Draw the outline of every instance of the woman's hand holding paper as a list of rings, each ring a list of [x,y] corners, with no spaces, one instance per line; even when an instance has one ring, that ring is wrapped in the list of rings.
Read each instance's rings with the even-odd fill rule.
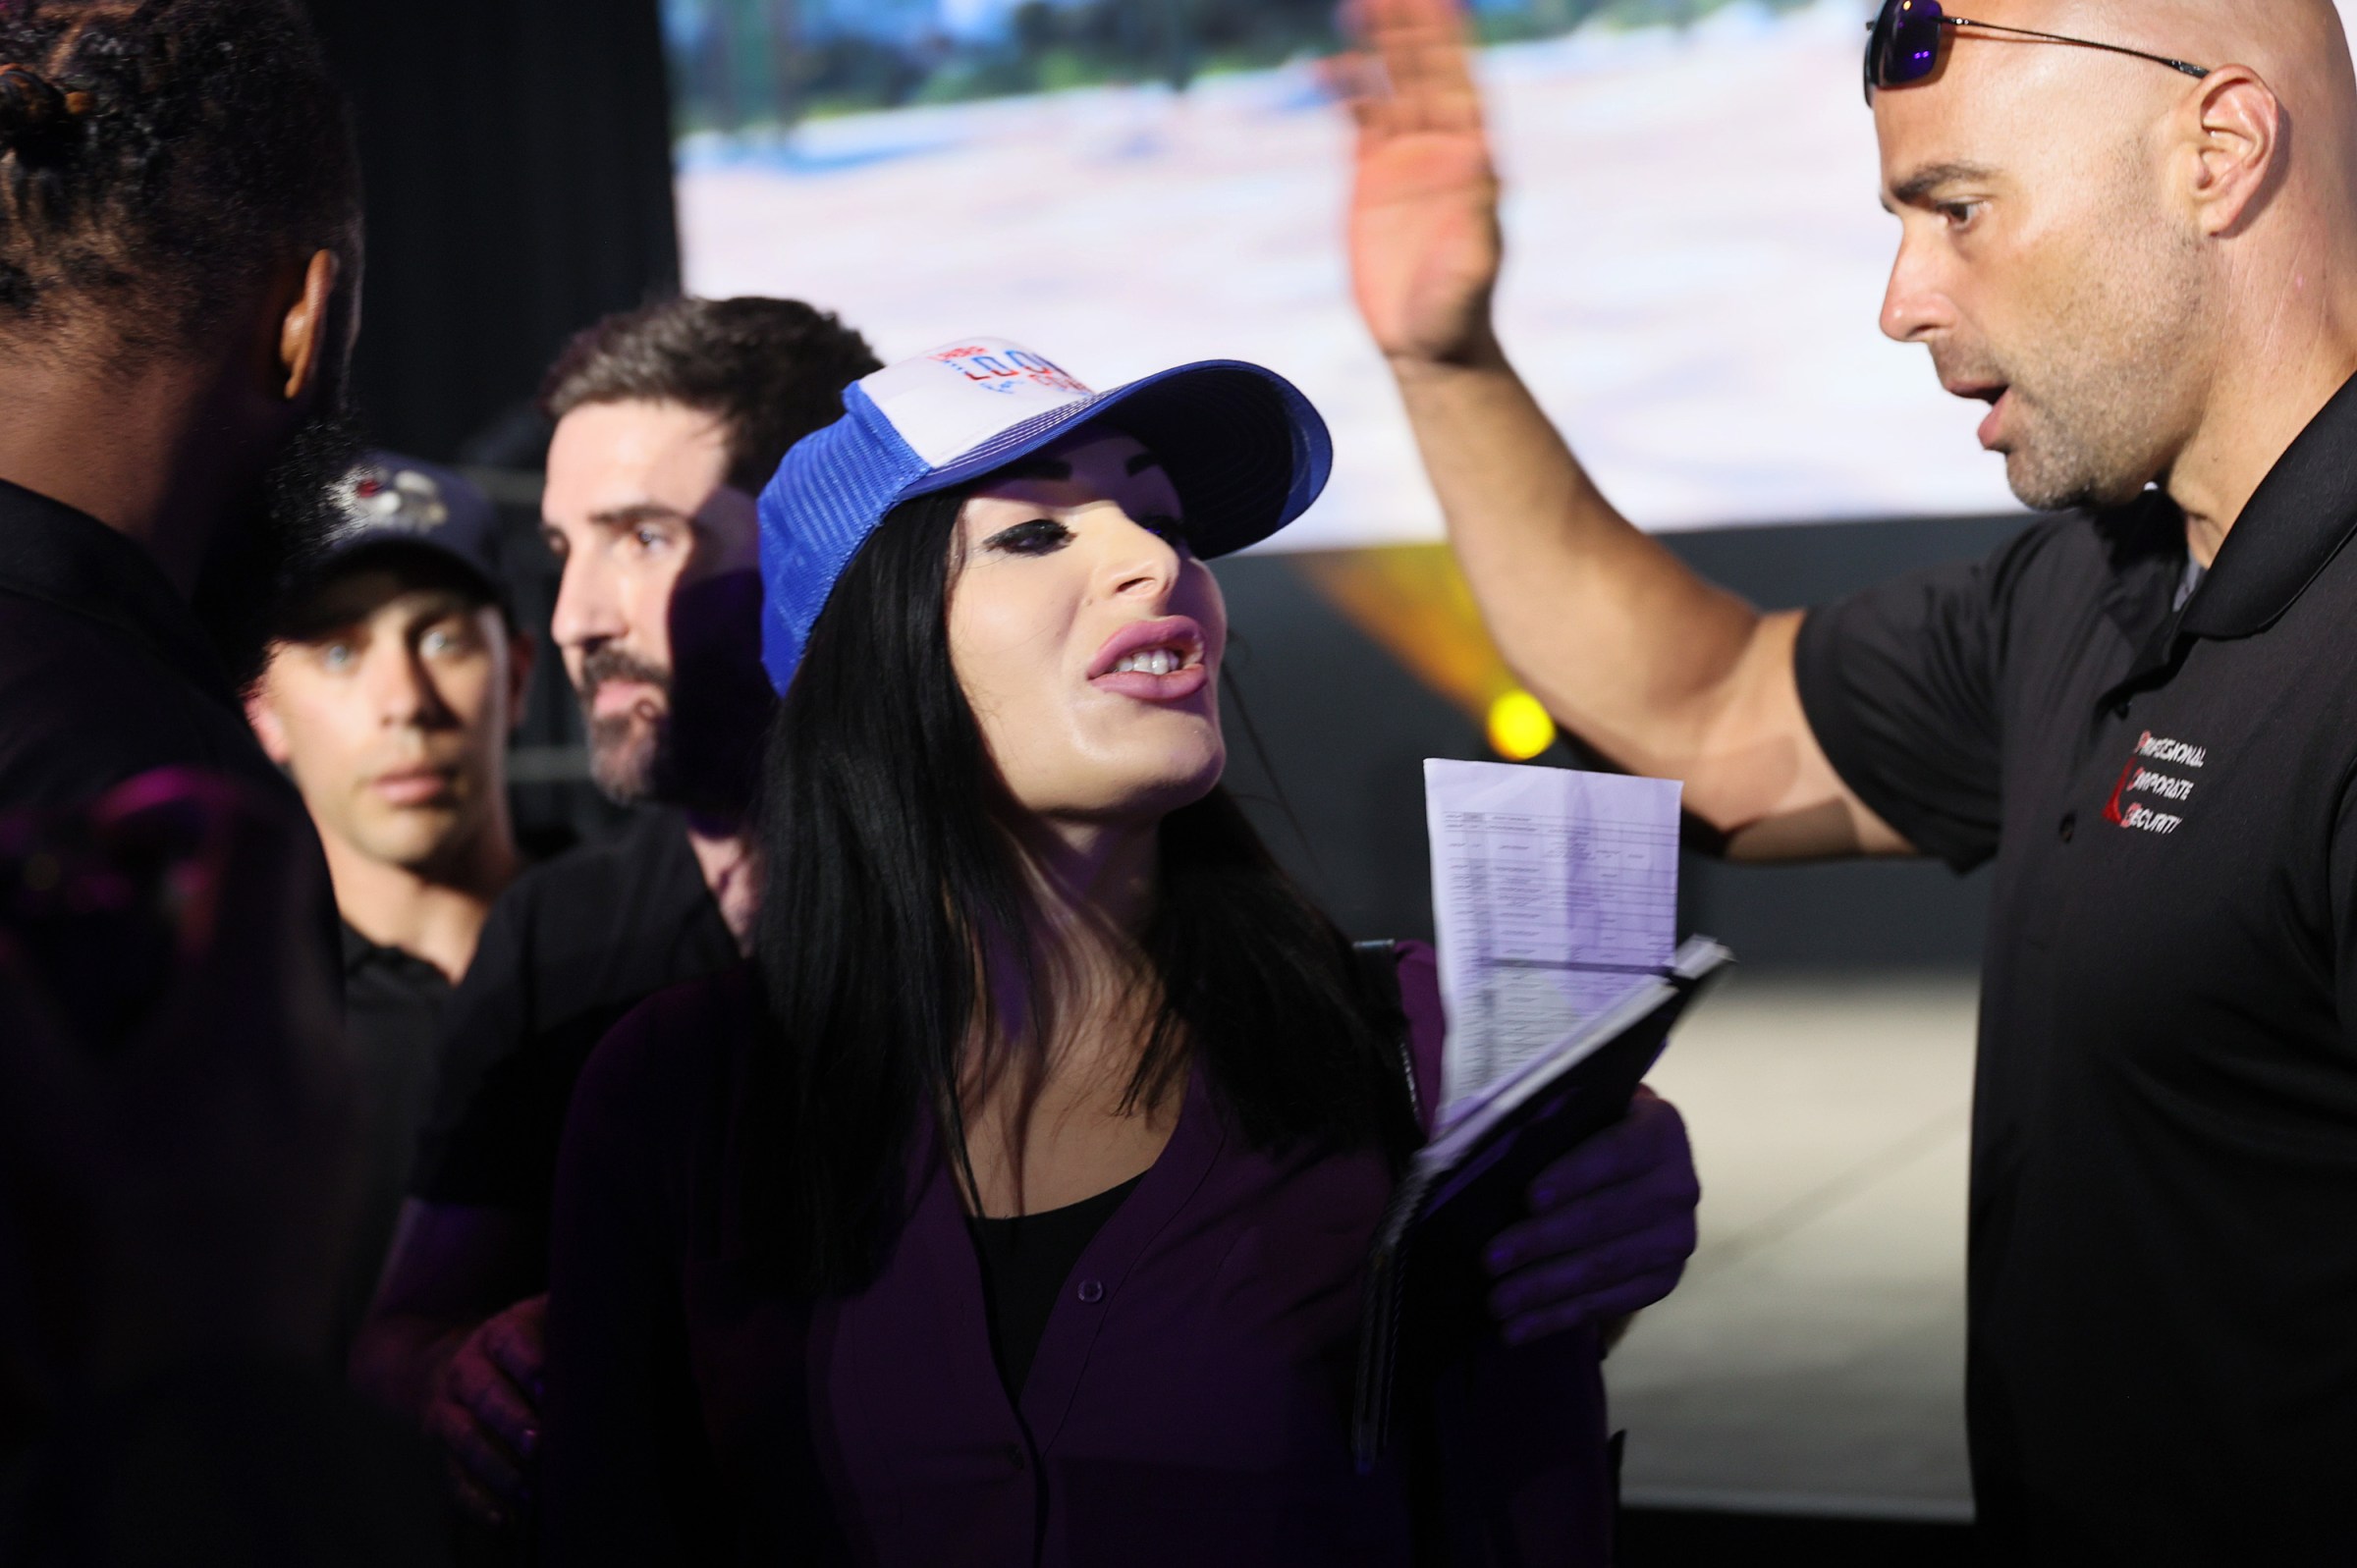
[[[1682,1118],[1672,1105],[1640,1087],[1628,1116],[1545,1168],[1528,1189],[1532,1217],[1500,1232],[1484,1254],[1484,1265],[1497,1283],[1488,1299],[1509,1344],[1526,1343],[1549,1334],[1622,1317],[1662,1300],[1675,1286],[1696,1244],[1696,1211],[1700,1190]]]

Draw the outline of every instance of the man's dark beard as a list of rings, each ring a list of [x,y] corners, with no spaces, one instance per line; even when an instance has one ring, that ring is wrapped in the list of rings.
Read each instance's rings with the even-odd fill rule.
[[[586,714],[601,683],[617,679],[647,683],[663,691],[667,702],[643,755],[630,747],[639,720],[633,715],[588,719],[593,781],[608,797],[625,804],[658,801],[722,818],[741,818],[757,785],[760,750],[776,701],[759,660],[759,578],[743,570],[694,582],[678,590],[670,619],[677,669],[665,671],[617,648],[600,647],[584,657],[579,694]]]
[[[300,428],[271,465],[244,524],[220,528],[200,566],[191,605],[231,678],[241,690],[252,685],[263,668],[274,620],[285,596],[305,574],[344,516],[336,497],[338,485],[362,453],[362,445],[348,412],[340,408],[319,413]]]
[[[594,648],[585,656],[577,691],[587,725],[593,783],[612,800],[625,805],[669,798],[672,674],[612,646]],[[633,713],[602,718],[591,713],[599,687],[616,680],[651,685],[665,694],[664,717],[657,719],[643,758],[635,754],[632,743],[640,719]]]

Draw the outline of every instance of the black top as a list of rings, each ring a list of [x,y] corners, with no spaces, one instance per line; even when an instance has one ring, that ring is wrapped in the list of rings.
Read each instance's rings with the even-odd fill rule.
[[[1143,1180],[1142,1174],[1075,1204],[1037,1214],[1006,1218],[968,1217],[983,1274],[984,1295],[994,1355],[1011,1398],[1018,1402],[1050,1315],[1075,1266],[1096,1234]]]
[[[367,1308],[390,1242],[402,1198],[408,1189],[418,1133],[431,1103],[441,1017],[455,988],[438,967],[405,950],[373,943],[347,924],[342,927],[347,1036],[363,1077],[363,1199],[352,1269],[338,1319],[343,1343]]]
[[[229,775],[300,809],[293,787],[263,754],[247,725],[237,693],[197,621],[143,548],[82,513],[0,480],[0,809],[83,805],[129,778],[165,766],[196,766]]]
[[[422,1446],[321,1374],[266,1362],[228,1360],[175,1371],[113,1402],[74,1395],[59,1401],[59,1427],[0,1484],[0,1562],[92,1561],[131,1542],[170,1541],[177,1559],[259,1564],[303,1561],[441,1562],[432,1476]],[[236,693],[196,620],[142,548],[79,511],[0,480],[0,809],[61,810],[86,804],[122,782],[158,768],[187,765],[230,776],[300,817],[300,797],[251,737]],[[321,943],[336,929],[324,861],[318,868]]]
[[[2357,1553],[2348,1466],[2357,1446],[2357,381],[2339,393],[2269,474],[2181,612],[2172,608],[2187,566],[2181,515],[2158,494],[2111,515],[2042,520],[1985,563],[1921,572],[1809,617],[1796,660],[1811,728],[1849,786],[1912,842],[1960,869],[1996,859],[1977,1073],[1970,1236],[1970,1416],[1979,1515],[1996,1556],[2020,1561],[2024,1535],[2135,1562],[2348,1560]]]
[[[195,767],[233,778],[302,825],[298,838],[315,860],[318,937],[326,952],[338,927],[326,866],[297,790],[261,750],[247,723],[240,697],[195,617],[143,548],[83,513],[0,479],[0,810],[60,810],[88,804],[119,784],[161,767]]]
[[[580,1068],[609,1027],[654,992],[736,965],[740,955],[695,858],[683,814],[666,810],[642,813],[615,837],[526,872],[495,903],[468,971],[449,1005],[442,1045],[442,1079],[421,1144],[411,1191],[432,1203],[499,1208],[546,1221],[566,1110]]]

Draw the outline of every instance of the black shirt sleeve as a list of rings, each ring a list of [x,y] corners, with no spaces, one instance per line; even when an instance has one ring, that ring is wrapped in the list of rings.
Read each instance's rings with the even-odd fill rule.
[[[2012,562],[2024,542],[2016,540],[1986,563],[1945,566],[1904,576],[1809,614],[1799,637],[1795,673],[1804,712],[1819,742],[1841,779],[1864,802],[1918,849],[1966,872],[1995,854],[2001,826],[2001,666]]]

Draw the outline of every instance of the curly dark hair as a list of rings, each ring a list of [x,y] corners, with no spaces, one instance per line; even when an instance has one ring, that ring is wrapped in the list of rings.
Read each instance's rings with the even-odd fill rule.
[[[323,248],[346,264],[345,299],[355,293],[360,239],[359,170],[345,103],[299,0],[0,0],[0,339],[37,342],[70,325],[101,321],[131,353],[193,350],[230,318],[262,276]]]
[[[881,365],[863,338],[837,317],[800,301],[756,297],[716,300],[685,297],[611,315],[576,336],[543,383],[542,405],[552,420],[585,405],[634,401],[675,403],[716,415],[730,430],[730,484],[756,494],[764,487],[792,444],[842,416],[844,388]]]

